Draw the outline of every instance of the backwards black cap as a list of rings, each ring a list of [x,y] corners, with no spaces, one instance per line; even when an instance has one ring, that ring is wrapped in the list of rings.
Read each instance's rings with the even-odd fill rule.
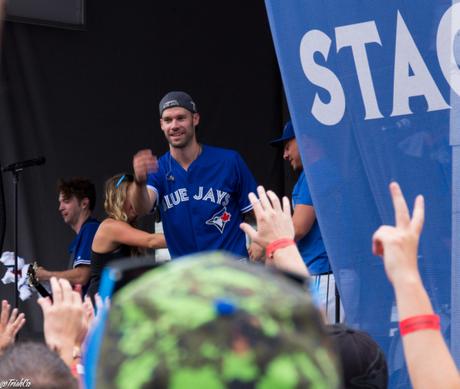
[[[162,115],[163,111],[169,108],[177,107],[181,107],[186,109],[195,114],[197,111],[195,102],[192,100],[191,96],[186,93],[182,91],[171,91],[166,94],[161,100],[159,104],[159,108],[160,118]]]

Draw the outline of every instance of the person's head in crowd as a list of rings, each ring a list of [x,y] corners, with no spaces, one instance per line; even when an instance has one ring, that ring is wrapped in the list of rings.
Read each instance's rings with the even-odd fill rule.
[[[113,176],[106,181],[105,186],[105,195],[104,208],[109,218],[130,223],[134,222],[137,216],[131,201],[130,200],[129,192],[134,180],[133,176],[130,174],[121,173]]]
[[[339,357],[342,368],[342,379],[345,389],[386,389],[388,384],[388,371],[387,364],[384,353],[376,342],[366,332],[353,329],[343,324],[332,324],[327,326],[327,332],[331,339]]]
[[[127,285],[115,294],[101,347],[94,385],[98,388],[146,387],[165,388],[283,387],[324,388],[332,389],[341,387],[336,367],[335,355],[331,350],[321,317],[305,289],[279,272],[255,265],[244,264],[221,252],[194,255],[160,266]]]
[[[271,145],[275,147],[283,147],[283,158],[290,163],[292,167],[295,171],[304,169],[303,168],[301,157],[297,141],[295,137],[293,126],[291,121],[289,119],[284,126],[282,136],[270,142]]]
[[[45,345],[41,343],[27,342],[22,343],[18,343],[9,348],[0,358],[0,382],[7,382],[13,379],[18,385],[22,382],[22,387],[28,387],[30,381],[30,387],[36,389],[77,389],[78,385],[69,368],[59,356],[56,352],[52,351]],[[15,387],[12,383],[10,387]]]
[[[160,124],[162,130],[171,148],[184,148],[196,142],[196,128],[199,124],[200,118],[196,105],[190,95],[182,91],[170,91],[161,100],[159,104]]]
[[[83,223],[91,214],[95,207],[96,199],[96,192],[94,184],[87,178],[81,177],[76,177],[66,180],[61,178],[58,182],[57,188],[59,205],[59,211],[63,218],[65,223],[75,229]]]

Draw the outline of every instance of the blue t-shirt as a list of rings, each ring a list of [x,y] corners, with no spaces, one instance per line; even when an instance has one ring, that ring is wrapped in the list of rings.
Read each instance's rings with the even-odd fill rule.
[[[330,272],[331,270],[328,258],[317,220],[315,219],[310,231],[301,239],[297,243],[298,248],[305,263],[311,275],[316,275]],[[297,182],[293,188],[292,199],[294,209],[298,205],[304,205],[313,206],[313,204],[308,185],[303,170]]]
[[[73,263],[73,268],[74,268],[80,265],[84,265],[91,266],[91,248],[94,237],[100,223],[99,221],[93,218],[88,218],[83,224],[79,232],[71,243],[69,247],[69,254]]]
[[[244,214],[252,210],[248,197],[249,192],[256,192],[256,183],[250,171],[239,154],[232,150],[203,145],[201,154],[191,164],[185,171],[176,160],[168,152],[159,159],[159,168],[157,172],[148,176],[148,187],[156,192],[166,240],[171,257],[175,257],[208,250],[225,250],[239,257],[247,257],[246,241],[244,232],[239,228]]]

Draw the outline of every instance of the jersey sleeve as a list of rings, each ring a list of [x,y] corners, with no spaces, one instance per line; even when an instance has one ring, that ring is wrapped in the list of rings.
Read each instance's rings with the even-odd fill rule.
[[[246,164],[240,155],[236,152],[236,160],[239,178],[239,207],[241,213],[246,213],[252,210],[253,207],[248,198],[248,193],[252,192],[256,193],[257,184],[251,172]]]
[[[82,226],[82,230],[80,236],[80,240],[76,249],[74,256],[74,261],[73,266],[74,268],[81,265],[91,266],[91,249],[93,240],[97,230],[99,226],[99,223],[88,223]]]
[[[292,200],[294,205],[306,205],[313,206],[313,204],[310,192],[307,181],[306,182],[306,177],[304,172],[302,172],[293,190],[292,196]]]
[[[149,173],[147,176],[147,189],[154,191],[156,196],[156,202],[153,206],[152,212],[160,202],[160,198],[162,191],[163,180],[161,178],[163,173],[161,168],[155,173]]]

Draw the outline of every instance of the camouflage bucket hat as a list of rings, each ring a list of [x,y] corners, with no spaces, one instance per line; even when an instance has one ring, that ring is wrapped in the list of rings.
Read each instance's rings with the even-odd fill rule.
[[[216,252],[190,256],[172,262],[151,271],[126,286],[115,295],[105,331],[97,372],[97,388],[241,388],[279,389],[284,388],[320,388],[329,389],[339,387],[335,358],[331,352],[320,315],[307,292],[286,277],[262,267],[239,262],[226,254]]]

